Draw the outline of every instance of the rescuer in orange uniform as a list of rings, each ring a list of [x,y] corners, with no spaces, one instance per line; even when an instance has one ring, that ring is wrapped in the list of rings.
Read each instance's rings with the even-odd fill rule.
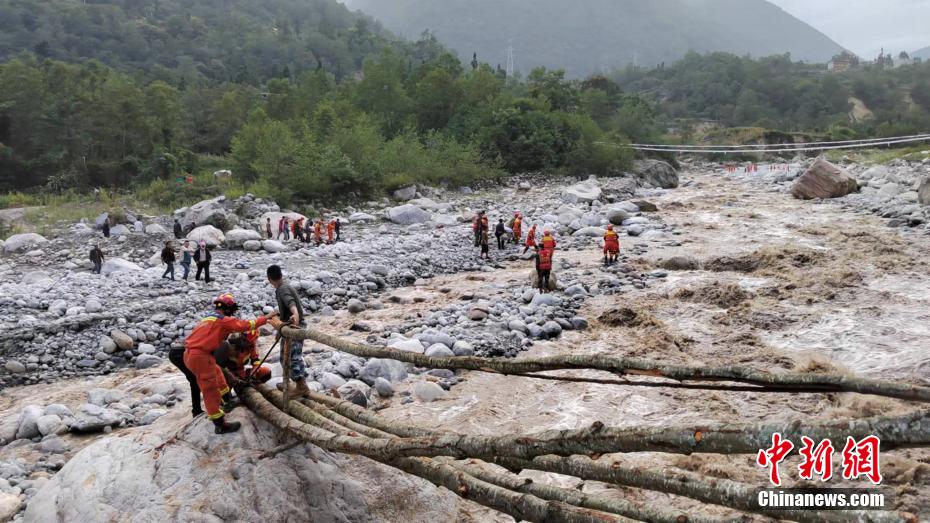
[[[547,249],[553,252],[556,248],[557,244],[551,233],[550,229],[545,229],[541,242],[543,249]]]
[[[327,244],[333,244],[334,242],[335,225],[335,221],[331,221],[327,223],[326,231],[327,235]]]
[[[620,248],[619,237],[613,229],[613,224],[608,225],[606,233],[604,235],[604,245],[603,249],[604,259],[604,264],[609,265],[616,262]]]
[[[522,239],[522,216],[520,212],[516,212],[512,227],[513,233],[513,240],[515,244],[519,245]]]
[[[315,221],[314,228],[314,237],[316,245],[319,246],[322,242],[322,219]]]
[[[538,245],[536,248],[537,249],[535,257],[538,282],[538,286],[540,293],[548,293],[549,289],[549,284],[553,258],[553,250],[544,247],[540,248]]]
[[[536,248],[536,226],[534,223],[529,230],[527,235],[525,244],[525,248],[522,254],[524,254],[531,248]]]
[[[238,307],[233,296],[229,294],[223,294],[213,301],[215,312],[202,319],[185,341],[184,365],[192,372],[203,395],[207,416],[215,424],[215,432],[219,434],[238,431],[241,423],[225,421],[224,405],[227,410],[236,407],[222,371],[215,361],[214,351],[219,348],[230,334],[250,331],[266,323],[274,314],[260,317],[254,320],[241,320],[234,317]]]
[[[241,381],[251,377],[252,382],[265,383],[273,376],[270,368],[261,365],[261,359],[258,353],[257,344],[259,333],[257,329],[241,334],[231,334],[225,343],[215,353],[217,364],[221,367],[227,369]],[[250,371],[246,369],[247,365],[251,367]]]

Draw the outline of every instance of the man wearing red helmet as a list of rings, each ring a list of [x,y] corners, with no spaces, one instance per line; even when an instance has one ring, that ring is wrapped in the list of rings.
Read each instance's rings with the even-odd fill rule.
[[[215,423],[215,432],[219,434],[237,431],[240,427],[240,422],[226,422],[224,409],[231,410],[235,405],[222,371],[216,362],[214,353],[225,341],[231,333],[243,333],[254,330],[273,317],[274,313],[251,320],[241,320],[234,317],[238,307],[233,296],[227,293],[216,298],[213,303],[215,312],[202,319],[186,339],[183,363],[196,378],[196,382],[203,396],[207,416]]]
[[[256,329],[242,334],[232,334],[227,339],[227,343],[223,344],[215,353],[217,364],[222,368],[228,369],[231,373],[241,380],[249,378],[253,381],[259,383],[264,383],[270,380],[272,373],[270,368],[263,366],[257,348],[259,333]],[[247,364],[252,370],[246,369]]]
[[[604,264],[609,265],[616,262],[620,248],[619,237],[613,229],[613,225],[611,224],[607,226],[607,230],[604,236],[604,245],[603,249],[604,259]]]

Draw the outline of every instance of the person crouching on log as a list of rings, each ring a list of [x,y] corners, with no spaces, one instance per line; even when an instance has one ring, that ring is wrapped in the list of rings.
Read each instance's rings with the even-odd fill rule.
[[[613,229],[613,224],[608,225],[606,233],[604,235],[604,248],[603,246],[604,262],[605,266],[616,263],[620,247],[619,237]]]
[[[536,246],[536,253],[535,258],[538,281],[538,287],[541,293],[549,293],[550,277],[553,259],[553,250],[543,247]]]
[[[220,367],[228,370],[239,380],[249,380],[255,383],[264,383],[270,380],[272,373],[271,369],[263,365],[257,349],[257,343],[259,336],[258,329],[242,334],[232,334],[227,339],[227,343],[223,344],[215,353],[216,362]],[[247,364],[250,368],[246,368]]]
[[[201,320],[185,341],[185,350],[182,363],[196,377],[196,382],[203,396],[207,417],[215,424],[215,433],[220,434],[234,432],[240,429],[240,422],[226,422],[225,413],[238,405],[231,394],[222,371],[217,364],[214,353],[225,341],[230,334],[247,332],[256,329],[276,315],[272,313],[252,320],[241,320],[233,317],[239,308],[232,294],[224,294],[213,300],[214,312]]]

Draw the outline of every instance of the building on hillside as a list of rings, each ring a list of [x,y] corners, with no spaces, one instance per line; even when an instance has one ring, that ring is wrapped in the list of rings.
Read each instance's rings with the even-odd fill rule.
[[[835,55],[827,65],[827,70],[834,73],[840,73],[858,67],[859,63],[859,58],[855,55],[848,51],[845,51],[837,55]]]

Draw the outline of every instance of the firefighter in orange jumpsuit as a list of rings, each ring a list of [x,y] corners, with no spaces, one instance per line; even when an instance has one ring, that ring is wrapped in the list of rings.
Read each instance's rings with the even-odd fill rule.
[[[553,258],[553,250],[544,247],[540,249],[537,245],[535,258],[538,282],[538,286],[540,293],[548,293],[550,286],[550,280]]]
[[[518,246],[522,239],[522,216],[520,212],[516,212],[512,228],[513,232],[513,240]]]
[[[334,244],[335,222],[333,221],[328,222],[326,227],[327,239],[328,244]]]
[[[221,367],[227,369],[240,380],[250,379],[255,382],[266,383],[272,376],[271,368],[261,365],[261,359],[258,353],[257,344],[259,334],[257,329],[241,334],[231,334],[225,344],[215,352],[217,364]],[[251,366],[250,370],[246,370],[246,365]]]
[[[322,242],[322,219],[315,221],[314,228],[314,237],[316,245],[319,246]]]
[[[241,423],[225,421],[224,405],[227,410],[236,407],[222,371],[215,361],[214,351],[222,345],[230,334],[238,332],[248,332],[266,323],[274,314],[260,317],[254,320],[241,320],[234,317],[238,307],[233,296],[229,294],[223,294],[213,301],[215,312],[202,319],[185,341],[184,364],[194,375],[203,395],[207,416],[214,422],[216,434],[220,434],[238,431]]]
[[[536,248],[536,226],[534,223],[529,230],[526,239],[525,244],[525,248],[522,254],[524,254],[531,248]]]
[[[553,251],[556,249],[557,244],[551,233],[550,229],[545,229],[541,242],[543,249],[547,249]]]
[[[613,229],[613,224],[608,225],[606,233],[604,235],[604,248],[603,246],[604,262],[605,266],[616,262],[617,260],[620,247],[619,237]]]

